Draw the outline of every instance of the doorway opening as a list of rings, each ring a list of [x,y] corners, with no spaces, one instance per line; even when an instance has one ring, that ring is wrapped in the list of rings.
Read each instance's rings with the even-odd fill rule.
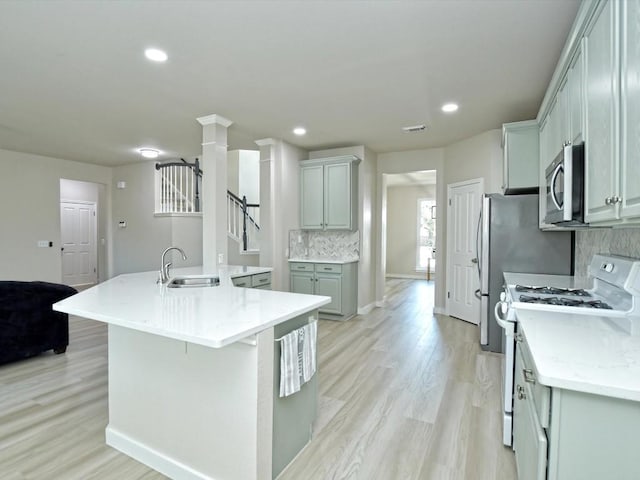
[[[385,270],[387,278],[403,278],[422,279],[430,281],[434,280],[435,264],[436,218],[436,170],[428,170],[397,174],[385,174],[386,182],[386,227],[383,233],[386,238]]]
[[[416,256],[416,271],[422,272],[426,272],[427,280],[430,280],[435,268],[436,222],[436,203],[435,198],[419,198],[417,208],[417,230],[418,234]]]
[[[104,186],[95,183],[60,179],[60,190],[61,282],[67,285],[83,288],[98,283],[101,271],[100,264],[104,256],[99,254],[98,244],[104,245],[104,240],[99,238],[100,199],[104,194]]]

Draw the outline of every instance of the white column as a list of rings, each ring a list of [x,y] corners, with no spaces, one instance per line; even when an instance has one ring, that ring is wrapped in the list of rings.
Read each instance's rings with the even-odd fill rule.
[[[198,122],[202,125],[203,133],[201,168],[204,172],[203,176],[201,197],[202,201],[203,247],[203,267],[213,269],[218,263],[219,255],[222,255],[223,263],[227,263],[227,219],[226,214],[227,170],[227,129],[233,122],[216,114],[197,118]]]
[[[255,141],[260,148],[260,255],[259,262],[260,266],[264,266],[273,267],[276,255],[275,249],[276,217],[274,210],[277,204],[276,197],[277,190],[276,181],[277,177],[276,173],[277,155],[276,148],[278,143],[275,139],[269,138]],[[280,276],[280,271],[273,270],[272,279],[272,284],[276,289],[279,284],[279,279],[274,278],[276,275]]]

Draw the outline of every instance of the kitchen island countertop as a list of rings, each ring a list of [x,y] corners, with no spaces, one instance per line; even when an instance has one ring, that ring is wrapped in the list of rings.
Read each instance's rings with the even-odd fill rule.
[[[268,272],[272,268],[235,266],[221,266],[211,271],[198,267],[186,267],[172,270],[172,277],[188,275],[217,275],[220,279],[220,285],[214,287],[172,288],[156,283],[158,272],[154,271],[120,275],[116,277],[55,304],[55,310],[140,331],[210,347],[219,348],[245,338],[330,302],[330,297],[238,287],[233,286],[231,278]]]

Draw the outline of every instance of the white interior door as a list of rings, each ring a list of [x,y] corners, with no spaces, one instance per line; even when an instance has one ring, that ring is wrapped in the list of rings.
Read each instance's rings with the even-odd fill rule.
[[[80,285],[97,283],[96,217],[96,203],[88,203],[61,202],[61,231],[62,263],[62,283],[69,285]]]
[[[479,288],[479,281],[476,264],[476,243],[477,227],[483,191],[483,179],[476,179],[448,185],[447,246],[447,311],[449,315],[475,324],[479,324],[480,306],[480,300],[474,295],[474,291]]]

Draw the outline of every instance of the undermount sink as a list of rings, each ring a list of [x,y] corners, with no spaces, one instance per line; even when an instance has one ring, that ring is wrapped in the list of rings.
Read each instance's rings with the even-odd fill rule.
[[[168,288],[180,288],[203,287],[210,287],[217,286],[221,283],[219,277],[215,276],[195,276],[191,277],[177,277],[172,279],[168,284]]]

